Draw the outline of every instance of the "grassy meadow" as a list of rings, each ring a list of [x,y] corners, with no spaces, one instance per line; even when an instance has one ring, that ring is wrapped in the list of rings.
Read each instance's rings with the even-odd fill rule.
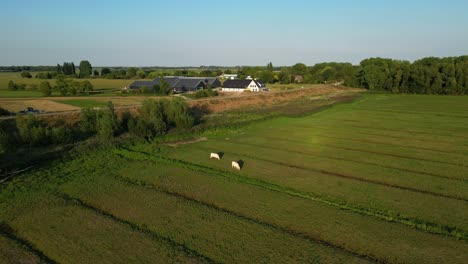
[[[10,80],[16,83],[22,83],[27,85],[34,84],[38,86],[43,81],[47,81],[52,85],[50,86],[55,86],[55,80],[53,79],[46,80],[35,78],[22,78],[19,72],[2,72],[0,75],[0,97],[9,98],[36,97],[42,97],[41,93],[37,91],[12,91],[8,90],[8,83]],[[133,82],[135,80],[121,80],[115,79],[93,78],[87,79],[76,79],[80,81],[89,80],[93,85],[95,90],[103,92],[92,96],[104,96],[115,95],[117,91]],[[59,96],[59,94],[52,93],[53,96]],[[31,75],[35,76],[34,71]]]
[[[187,263],[466,263],[468,255],[468,97],[368,94],[353,102],[335,105],[319,112],[295,117],[276,117],[231,129],[213,129],[201,134],[208,140],[174,146],[137,143],[77,152],[73,156],[36,168],[0,185],[0,262],[8,262],[13,257],[30,262],[105,263]],[[231,161],[243,161],[242,171],[231,170]],[[211,152],[223,153],[221,161],[208,159]],[[79,106],[70,100],[67,104]]]

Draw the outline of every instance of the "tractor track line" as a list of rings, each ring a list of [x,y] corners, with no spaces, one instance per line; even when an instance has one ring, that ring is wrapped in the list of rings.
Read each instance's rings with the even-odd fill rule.
[[[367,179],[349,175],[317,169],[308,168],[296,165],[293,165],[282,162],[265,159],[250,155],[241,153],[238,153],[230,151],[231,154],[237,155],[241,157],[247,157],[254,160],[258,160],[270,163],[279,165],[290,168],[298,169],[306,171],[320,173],[335,177],[347,179],[355,181],[363,182],[382,186],[392,188],[413,192],[439,197],[467,202],[468,202],[468,199],[466,198],[434,192],[430,191],[422,190],[416,188],[403,186],[389,183],[380,181]],[[198,147],[207,151],[211,150],[209,148]]]
[[[168,190],[159,186],[143,181],[131,179],[123,176],[114,175],[115,178],[123,183],[137,186],[162,193],[192,203],[223,213],[235,218],[241,219],[241,220],[259,225],[265,228],[272,229],[296,237],[306,240],[310,242],[322,245],[326,247],[343,251],[351,255],[359,258],[377,263],[388,263],[375,257],[359,253],[334,244],[325,240],[319,239],[302,232],[289,229],[257,219],[253,218],[208,202],[202,201],[184,194]]]
[[[48,256],[34,245],[32,242],[24,238],[19,237],[14,230],[14,229],[5,223],[1,223],[0,226],[0,235],[2,235],[14,241],[25,248],[28,252],[32,253],[38,257],[42,262],[46,263],[55,264],[59,263]]]
[[[417,130],[401,130],[389,128],[388,129],[384,127],[372,127],[373,129],[384,130],[392,131],[397,132],[413,133],[416,134],[431,135],[456,138],[467,140],[468,138],[468,137],[459,134],[457,135],[452,135],[454,131],[450,131],[438,129],[436,130],[432,128],[422,128],[420,127],[415,129],[419,129]],[[337,121],[350,123],[357,124],[361,124],[364,122],[373,121],[377,121],[372,119],[360,120],[353,119],[339,118],[331,118],[328,120]],[[426,130],[430,129],[432,133],[422,131],[420,130]],[[357,126],[355,127],[369,128],[371,127],[363,126]],[[433,133],[433,132],[437,132],[438,133]],[[440,133],[444,133],[445,134],[440,134]]]
[[[285,151],[311,157],[325,158],[333,160],[352,162],[362,164],[375,166],[390,169],[406,172],[418,174],[425,175],[438,178],[452,180],[456,181],[467,182],[468,179],[464,179],[453,177],[446,176],[422,171],[408,169],[395,167],[387,165],[378,164],[378,163],[369,162],[337,157],[323,155],[315,154],[308,152],[293,150],[288,149],[268,146],[268,147],[261,145],[250,143],[245,142],[235,141],[236,143],[260,148],[267,149],[284,152]],[[217,141],[223,143],[235,142],[233,141]],[[287,142],[286,140],[282,140],[283,141]],[[282,139],[278,139],[276,140],[280,140]]]
[[[356,205],[350,204],[346,202],[321,195],[308,192],[303,192],[292,188],[279,185],[259,179],[253,178],[227,171],[204,166],[202,165],[181,160],[154,155],[144,152],[121,148],[125,151],[136,154],[143,155],[145,158],[137,158],[127,156],[122,152],[116,154],[131,160],[147,160],[159,164],[164,164],[173,165],[185,169],[209,174],[214,176],[221,177],[244,184],[246,184],[266,190],[277,192],[282,194],[317,202],[336,208],[349,211],[356,214],[375,218],[379,220],[401,224],[428,233],[453,237],[467,241],[468,239],[468,232],[462,229],[456,227],[438,224],[411,217],[407,217],[399,214],[391,214],[387,212],[368,208]]]
[[[419,141],[426,142],[435,142],[439,143],[455,145],[459,145],[460,142],[454,142],[439,140],[430,139],[414,138],[410,138],[402,136],[398,136],[385,134],[381,134],[365,132],[359,131],[359,134],[378,137],[389,138],[390,138],[398,140]],[[294,125],[294,127],[297,127],[303,129],[307,129],[311,130],[316,129],[323,130],[327,132],[340,130],[339,134],[340,133],[341,133],[345,134],[344,129],[340,127],[328,126],[312,126]]]
[[[137,231],[144,234],[149,236],[157,241],[164,242],[172,246],[172,247],[180,250],[189,256],[202,260],[209,263],[220,263],[202,254],[197,251],[190,248],[183,244],[181,244],[174,240],[170,238],[165,237],[151,230],[141,227],[138,225],[129,221],[119,218],[112,214],[94,206],[78,198],[74,197],[62,192],[55,192],[56,196],[66,201],[80,206],[94,212],[96,214],[109,219],[113,221],[124,225],[128,227],[132,230]]]
[[[436,160],[424,158],[419,158],[390,153],[374,151],[365,150],[357,148],[338,146],[333,144],[323,143],[314,143],[314,144],[325,147],[338,149],[352,151],[360,152],[364,153],[380,155],[406,159],[420,161],[421,161],[444,164],[463,167],[468,167],[468,165],[458,163],[443,161]],[[271,139],[293,142],[301,144],[305,144],[304,143],[303,141],[299,141],[288,139],[273,137],[267,137]]]
[[[401,133],[416,134],[445,137],[454,138],[459,138],[464,140],[468,140],[468,137],[466,137],[459,135],[454,135],[438,134],[425,132],[421,131],[401,130],[379,127],[372,127],[360,125],[346,125],[349,127],[364,129],[375,130],[387,132],[388,131]],[[358,121],[349,119],[329,119],[331,120],[344,122],[355,123],[359,123]],[[443,141],[441,142],[453,143],[455,142]],[[439,132],[441,132],[440,129]]]

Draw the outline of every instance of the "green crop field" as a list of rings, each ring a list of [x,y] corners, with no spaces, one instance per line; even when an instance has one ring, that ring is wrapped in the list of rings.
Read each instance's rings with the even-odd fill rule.
[[[30,262],[103,263],[166,262],[252,263],[466,263],[468,259],[468,96],[382,95],[368,94],[351,103],[343,103],[318,112],[298,117],[275,117],[233,129],[210,130],[201,135],[208,140],[174,146],[152,143],[104,147],[77,153],[68,159],[51,161],[48,165],[36,168],[0,185],[0,262],[15,258]],[[243,161],[242,171],[231,169],[231,161]],[[222,153],[222,160],[208,159],[211,152]]]
[[[16,83],[20,83],[28,85],[35,85],[39,86],[42,81],[48,81],[53,87],[55,84],[55,79],[47,80],[40,79],[34,78],[22,78],[19,73],[0,73],[0,97],[40,97],[41,93],[37,91],[8,91],[8,83],[10,80]],[[88,80],[94,85],[94,90],[98,90],[103,92],[102,96],[107,96],[110,94],[115,95],[116,91],[117,91],[133,82],[135,80],[124,80],[110,79],[98,78],[94,79],[75,79],[79,81]],[[53,95],[59,95],[57,92],[57,94],[53,93]]]

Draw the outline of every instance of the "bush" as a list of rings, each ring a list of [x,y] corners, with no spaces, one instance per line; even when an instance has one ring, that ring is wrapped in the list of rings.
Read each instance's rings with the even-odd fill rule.
[[[112,138],[118,130],[119,129],[119,125],[117,117],[115,113],[114,105],[109,100],[107,107],[107,109],[105,110],[98,111],[96,127],[96,130],[99,137],[104,140],[108,140],[112,139]]]
[[[161,136],[165,134],[171,129],[185,130],[190,128],[193,126],[194,120],[185,101],[180,98],[175,98],[172,100],[165,99],[156,101],[154,100],[144,100],[142,107],[138,109],[139,114],[137,118],[131,118],[128,122],[128,128],[131,133],[149,140],[151,140],[158,136]]]
[[[21,77],[24,78],[32,78],[32,76],[30,72],[28,72],[24,71],[26,72],[21,72]]]
[[[214,90],[210,89],[202,89],[204,90],[199,90],[192,94],[188,94],[188,98],[189,97],[196,99],[209,97],[213,97],[218,96],[218,92]]]
[[[36,78],[41,79],[52,79],[53,76],[52,75],[50,72],[40,72],[36,74]]]
[[[13,91],[18,89],[17,85],[11,80],[8,82],[8,90],[12,90]]]
[[[12,113],[5,109],[0,107],[0,116],[7,116],[12,114]]]
[[[0,153],[4,152],[8,152],[9,150],[13,149],[16,144],[16,141],[13,135],[12,134],[7,132],[2,129],[0,129]]]
[[[96,133],[97,117],[97,111],[93,109],[89,108],[85,108],[81,110],[79,125],[78,125],[82,133],[86,135],[92,134]]]
[[[52,89],[49,82],[48,81],[44,81],[40,83],[39,90],[42,94],[44,96],[50,96],[52,92]]]

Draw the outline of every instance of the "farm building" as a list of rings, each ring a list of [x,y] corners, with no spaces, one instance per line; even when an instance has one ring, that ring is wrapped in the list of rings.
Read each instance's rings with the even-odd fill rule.
[[[221,86],[220,82],[217,78],[211,77],[195,77],[173,76],[165,76],[164,79],[169,85],[170,89],[171,89],[176,93],[191,92],[210,87],[211,88],[216,88]],[[156,86],[160,86],[160,78],[156,78],[150,81],[135,81],[128,86],[123,89],[130,90],[140,90],[145,87],[151,90]]]
[[[236,74],[223,74],[218,77],[221,79],[232,79],[230,80],[234,79],[237,79],[238,77],[238,75]]]
[[[258,92],[267,87],[266,86],[263,82],[262,82],[258,80],[248,79],[244,80],[227,80],[223,83],[222,90],[222,91],[229,92],[242,92],[246,90],[248,90],[254,92]]]

